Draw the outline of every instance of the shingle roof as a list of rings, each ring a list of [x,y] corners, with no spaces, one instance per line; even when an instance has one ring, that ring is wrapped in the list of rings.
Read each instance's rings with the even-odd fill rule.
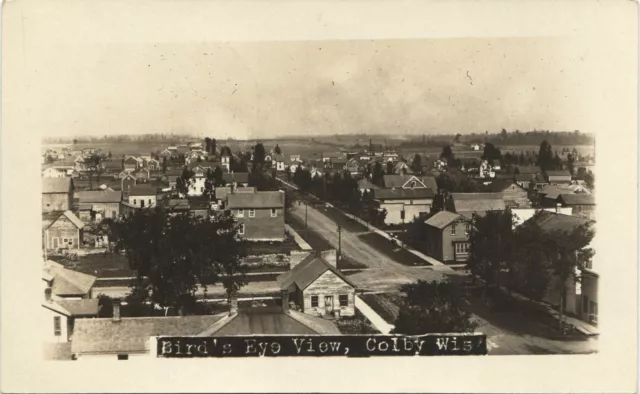
[[[546,175],[549,176],[554,176],[571,177],[571,173],[569,171],[565,170],[557,170],[559,171],[553,170],[548,170],[550,171],[546,171]]]
[[[520,174],[537,174],[541,172],[539,167],[537,166],[516,166]]]
[[[555,231],[570,232],[582,225],[594,222],[585,218],[545,211],[541,211],[538,215],[529,220],[535,220],[542,230],[550,232]]]
[[[280,191],[259,191],[261,192],[249,193],[237,193],[227,195],[228,205],[229,208],[284,208],[284,193]]]
[[[216,199],[220,200],[224,200],[231,192],[231,187],[217,187],[215,190]],[[256,188],[254,187],[239,187],[235,188],[234,193],[254,193],[256,192]]]
[[[52,293],[59,296],[84,296],[90,291],[97,278],[94,276],[68,269],[58,264],[55,265],[47,264],[44,269],[44,270],[53,277]]]
[[[148,317],[122,318],[117,322],[110,318],[80,319],[76,320],[72,342],[72,353],[77,354],[108,353],[112,354],[125,353],[143,353],[149,351],[149,341],[150,337],[161,335],[174,336],[189,336],[196,335],[205,330],[223,317],[223,314],[217,315],[165,317]]]
[[[380,189],[378,186],[372,183],[368,180],[367,179],[363,179],[359,181],[358,182],[358,187],[361,189]]]
[[[451,195],[456,213],[469,212],[479,212],[493,210],[505,210],[505,205],[502,196],[498,193],[452,193]]]
[[[281,288],[282,289],[288,289],[294,283],[299,289],[303,290],[307,287],[327,271],[330,271],[352,287],[356,288],[357,286],[353,283],[338,270],[327,262],[323,258],[313,255],[309,255],[291,270],[282,274],[277,277],[277,281]]]
[[[99,309],[99,300],[96,298],[92,299],[68,300],[60,299],[56,301],[59,304],[73,316],[97,316]]]
[[[78,193],[79,203],[118,203],[122,200],[122,195],[121,191],[79,191]]]
[[[431,188],[409,189],[405,189],[399,188],[393,189],[385,188],[383,189],[378,189],[373,191],[374,198],[383,200],[386,199],[415,199],[434,198],[434,192]]]
[[[593,195],[583,194],[562,194],[558,196],[562,202],[566,205],[595,205],[595,200]]]
[[[157,193],[157,187],[151,184],[138,184],[136,185],[131,186],[129,193],[130,196],[145,196],[156,195]]]
[[[73,181],[67,177],[63,177],[59,178],[42,178],[42,194],[55,193],[68,193]]]
[[[453,222],[461,217],[461,215],[454,213],[446,211],[440,211],[425,221],[427,225],[440,229],[443,229]]]
[[[430,176],[422,176],[422,177],[410,175],[399,175],[383,175],[383,181],[386,188],[396,187],[397,188],[403,187],[410,179],[415,178],[424,183],[427,188],[431,188],[435,193],[438,189],[436,179]]]
[[[223,180],[228,183],[235,182],[233,181],[240,183],[248,183],[249,173],[245,172],[237,172],[233,173],[223,173]]]

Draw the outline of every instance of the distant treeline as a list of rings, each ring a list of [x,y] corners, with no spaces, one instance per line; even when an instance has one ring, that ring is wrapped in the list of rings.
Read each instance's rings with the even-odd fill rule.
[[[205,139],[192,134],[166,133],[157,133],[153,134],[132,135],[128,134],[95,136],[75,136],[63,137],[45,137],[43,140],[44,143],[88,143],[111,142],[140,142],[163,143],[173,143],[190,141],[193,142],[201,142]],[[232,142],[236,140],[231,138],[218,140]]]
[[[582,133],[576,130],[571,132],[561,131],[537,130],[522,132],[518,130],[510,132],[504,129],[500,132],[496,133],[490,133],[486,132],[483,134],[476,133],[464,135],[459,134],[453,135],[423,135],[400,143],[399,147],[431,147],[457,143],[465,144],[484,143],[491,143],[497,146],[501,146],[510,145],[514,146],[523,145],[538,145],[545,140],[553,145],[567,145],[571,146],[582,145],[593,145],[595,140],[593,135]]]

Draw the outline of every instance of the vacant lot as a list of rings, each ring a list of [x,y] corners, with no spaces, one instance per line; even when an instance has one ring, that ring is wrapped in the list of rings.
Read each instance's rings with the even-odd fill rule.
[[[121,254],[107,253],[108,254],[101,253],[97,254],[92,254],[79,257],[77,261],[67,260],[62,258],[51,256],[50,259],[59,262],[68,268],[84,273],[97,276],[101,278],[126,277],[130,277],[135,275],[134,271],[130,269],[127,258]]]
[[[379,294],[364,294],[359,297],[385,320],[388,324],[394,324],[397,318],[399,312],[402,295],[399,293],[383,293]]]

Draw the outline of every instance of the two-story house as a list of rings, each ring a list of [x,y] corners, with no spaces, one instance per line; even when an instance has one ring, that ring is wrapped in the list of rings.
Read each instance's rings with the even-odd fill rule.
[[[506,209],[506,205],[501,193],[451,193],[451,206],[446,207],[448,211],[457,213],[467,218],[471,218],[474,214],[483,215],[488,211],[498,210],[502,211]]]
[[[285,171],[285,162],[284,155],[275,153],[272,156],[272,167],[276,169],[276,171]]]
[[[84,223],[70,210],[65,211],[45,212],[42,215],[43,243],[43,247],[47,250],[70,249],[77,249],[82,248],[83,242],[83,233]]]
[[[426,227],[426,244],[427,254],[436,259],[443,262],[466,262],[469,257],[469,235],[472,224],[470,220],[459,214],[446,211],[440,211],[425,221]]]
[[[123,162],[123,164],[125,171],[135,171],[141,167],[141,161],[139,158],[132,156],[128,156]]]
[[[234,215],[237,219],[239,224],[239,229],[238,233],[243,239],[253,241],[284,241],[285,237],[285,225],[284,216],[285,196],[283,191],[260,191],[253,193],[231,193],[227,195],[227,201],[226,206]]]
[[[507,179],[493,179],[490,184],[483,187],[483,191],[491,193],[499,193],[504,201],[506,207],[513,208],[527,208],[531,207],[531,202],[529,199],[527,190],[520,186],[516,181],[511,178]]]
[[[103,219],[108,218],[116,219],[120,214],[120,204],[122,200],[122,191],[81,191],[77,193],[79,202],[78,211],[78,215],[81,220],[86,223],[94,221],[99,222]]]

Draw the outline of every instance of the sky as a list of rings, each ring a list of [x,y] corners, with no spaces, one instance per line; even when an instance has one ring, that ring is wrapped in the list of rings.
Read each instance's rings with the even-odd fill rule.
[[[166,133],[183,133],[252,139],[292,135],[363,133],[440,134],[497,132],[502,128],[525,131],[535,129],[594,132],[598,121],[593,109],[605,106],[605,97],[599,97],[596,76],[602,70],[602,60],[588,39],[568,36],[453,37],[390,37],[297,40],[293,34],[285,41],[269,39],[269,33],[249,40],[223,40],[208,36],[166,40],[171,36],[132,31],[129,37],[105,34],[119,25],[81,32],[77,25],[66,25],[45,12],[11,19],[18,33],[5,51],[19,77],[24,129],[53,136]]]

